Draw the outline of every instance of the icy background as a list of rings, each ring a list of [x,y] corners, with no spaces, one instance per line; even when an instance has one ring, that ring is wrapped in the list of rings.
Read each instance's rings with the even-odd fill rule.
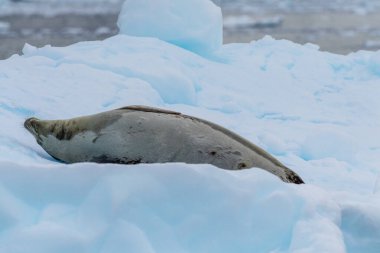
[[[142,37],[154,37],[201,54],[216,50],[222,45],[223,39],[223,23],[221,9],[215,6],[214,2],[201,0],[178,0],[174,1],[168,0],[164,1],[148,0],[143,0],[139,1],[126,1],[123,7],[124,10],[119,17],[118,23],[120,34],[125,34]],[[135,10],[144,10],[139,13]],[[193,13],[197,13],[196,18]]]
[[[278,11],[292,12],[296,11],[301,13],[308,12],[334,11],[338,12],[345,11],[363,14],[380,10],[380,0],[374,0],[369,1],[363,0],[333,0],[329,1],[311,0],[306,1],[302,0],[211,0],[216,4],[225,8],[243,11],[269,12]],[[111,12],[118,11],[124,0],[0,0],[0,4],[3,4],[3,11],[10,13],[42,13],[48,15],[56,13],[71,12],[85,12],[89,13],[94,11],[94,6],[96,11],[101,12]]]
[[[380,52],[358,52],[344,56],[319,51],[318,46],[310,44],[302,45],[269,37],[249,43],[222,45],[202,52],[188,44],[174,44],[155,38],[135,37],[126,32],[103,41],[83,42],[66,47],[24,47],[22,56],[16,55],[0,62],[0,232],[0,253],[37,252],[116,252],[205,252],[210,253],[253,252],[378,253],[380,248],[380,142]],[[142,104],[179,111],[215,122],[232,130],[264,148],[300,175],[308,183],[300,186],[286,184],[262,170],[226,171],[207,165],[165,164],[129,166],[88,164],[65,165],[55,161],[45,153],[23,127],[24,118],[33,116],[45,119],[67,118],[100,112],[132,104]],[[198,2],[208,7],[200,17],[197,6],[188,7],[189,16],[178,15],[180,25],[193,28],[193,42],[216,45],[221,31],[215,28],[206,36],[194,26],[193,19],[214,20],[214,27],[220,27],[221,16],[210,17],[218,9],[206,0]],[[128,0],[120,16],[119,26],[133,25],[133,20],[124,18],[125,13],[145,14],[144,8],[135,8],[141,0]],[[178,10],[186,1],[160,0],[158,13],[165,13],[170,3]],[[164,18],[157,20],[158,36],[165,33],[166,22]],[[191,31],[179,29],[179,38]]]
[[[224,14],[224,43],[241,42],[248,42],[261,39],[268,34],[277,39],[286,39],[302,44],[309,42],[320,45],[322,51],[344,54],[364,49],[369,50],[380,50],[380,0],[332,0],[328,1],[310,0],[213,0],[221,7]],[[56,46],[66,46],[80,41],[101,40],[118,34],[116,22],[123,0],[1,0],[0,9],[0,59],[5,59],[16,53],[20,54],[24,44],[29,43],[40,47],[49,44]],[[153,20],[156,15],[154,11],[147,11],[146,15]],[[181,11],[186,16],[186,10]]]
[[[111,13],[119,11],[122,4],[125,0],[12,0],[0,0],[0,15],[21,14],[27,15],[40,14],[47,16],[53,16],[58,14],[67,13],[73,14],[74,13],[88,14],[99,13]]]

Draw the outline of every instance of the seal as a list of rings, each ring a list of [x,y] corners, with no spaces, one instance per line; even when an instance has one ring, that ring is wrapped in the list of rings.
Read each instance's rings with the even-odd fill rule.
[[[222,169],[235,170],[246,169],[255,167],[263,169],[277,176],[285,182],[302,184],[303,180],[294,172],[288,168],[264,150],[238,135],[218,125],[208,121],[176,112],[143,106],[129,106],[93,115],[64,120],[40,120],[36,118],[30,118],[25,121],[24,126],[31,133],[46,152],[56,159],[68,163],[87,162],[127,164],[181,162],[192,164],[211,164]]]

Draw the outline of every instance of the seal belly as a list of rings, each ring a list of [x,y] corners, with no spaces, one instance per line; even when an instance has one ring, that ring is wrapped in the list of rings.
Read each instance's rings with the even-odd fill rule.
[[[135,162],[152,163],[181,162],[190,163],[208,163],[224,169],[240,169],[252,167],[251,150],[235,140],[205,124],[191,118],[184,118],[180,116],[172,114],[165,114],[133,112],[127,112],[119,120],[106,128],[100,131],[100,135],[94,144],[101,153],[106,155],[101,158],[97,155],[93,161],[101,161],[114,160],[118,163],[131,163]]]

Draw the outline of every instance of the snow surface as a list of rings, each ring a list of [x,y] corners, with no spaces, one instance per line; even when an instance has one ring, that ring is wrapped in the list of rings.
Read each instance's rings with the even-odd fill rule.
[[[0,247],[0,253],[37,252],[116,252],[227,252],[317,252],[339,253],[343,252],[378,253],[380,248],[380,99],[380,52],[359,52],[344,56],[319,51],[316,45],[301,45],[268,37],[246,44],[230,44],[204,55],[155,38],[134,37],[121,34],[103,41],[83,42],[62,48],[46,46],[40,49],[26,44],[22,56],[15,55],[0,62]],[[141,104],[175,110],[215,122],[232,130],[264,148],[300,175],[308,183],[300,186],[286,184],[262,170],[226,171],[207,165],[166,164],[126,166],[89,164],[64,165],[49,157],[22,126],[25,118],[33,116],[45,119],[67,118],[95,113],[133,104]]]
[[[133,36],[154,37],[193,51],[201,53],[205,53],[216,50],[222,45],[223,35],[223,26],[221,9],[210,0],[191,0],[193,1],[184,0],[126,0],[119,15],[118,24],[120,33]]]

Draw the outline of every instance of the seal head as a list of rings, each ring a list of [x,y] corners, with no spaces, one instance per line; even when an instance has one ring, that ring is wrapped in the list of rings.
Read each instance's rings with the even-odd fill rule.
[[[24,123],[24,127],[34,136],[36,140],[39,145],[42,145],[42,139],[40,135],[41,131],[40,130],[43,126],[44,125],[40,124],[40,120],[34,117],[30,118],[28,118]]]

